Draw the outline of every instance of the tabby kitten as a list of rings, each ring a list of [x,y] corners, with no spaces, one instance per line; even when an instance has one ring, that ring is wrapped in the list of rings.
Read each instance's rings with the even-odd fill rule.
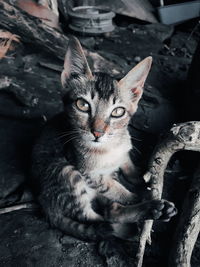
[[[146,219],[159,219],[168,221],[177,212],[172,202],[162,200],[138,202],[137,192],[134,192],[134,183],[138,179],[135,168],[129,156],[131,148],[131,138],[128,131],[128,124],[131,117],[136,111],[138,102],[142,95],[144,83],[149,72],[152,61],[151,57],[146,58],[134,68],[122,79],[118,82],[107,74],[99,73],[92,74],[79,41],[73,37],[69,42],[64,64],[64,69],[61,76],[61,81],[65,94],[63,98],[64,106],[64,112],[56,117],[46,125],[33,150],[32,177],[37,189],[38,199],[51,225],[58,228],[64,232],[82,239],[92,240],[103,239],[112,236],[117,236],[121,238],[127,238],[127,225]],[[132,181],[133,186],[132,190],[125,187],[119,178],[119,172],[126,181]]]

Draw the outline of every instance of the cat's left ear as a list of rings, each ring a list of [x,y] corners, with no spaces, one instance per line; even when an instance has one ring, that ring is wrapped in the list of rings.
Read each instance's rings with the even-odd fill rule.
[[[83,50],[79,41],[76,37],[71,37],[69,41],[67,51],[65,57],[64,64],[64,68],[61,75],[61,82],[63,87],[64,87],[71,74],[85,75],[87,78],[92,79],[92,73],[89,66]]]
[[[128,74],[118,82],[118,85],[121,91],[125,93],[125,92],[129,94],[130,97],[130,94],[134,102],[138,102],[142,95],[143,91],[143,87],[151,67],[152,61],[152,57],[147,57],[128,72]]]

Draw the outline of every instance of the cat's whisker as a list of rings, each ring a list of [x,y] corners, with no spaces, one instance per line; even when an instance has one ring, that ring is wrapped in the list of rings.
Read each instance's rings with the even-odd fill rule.
[[[81,129],[76,129],[68,131],[67,131],[60,134],[59,135],[57,138],[58,139],[63,138],[63,137],[78,133],[88,133],[88,131]]]
[[[80,132],[84,133],[88,133],[88,131],[86,130],[80,129]]]
[[[74,134],[79,133],[79,131],[71,131],[63,133],[56,138],[57,139],[58,139]]]
[[[137,147],[133,146],[132,147],[133,151],[135,149],[141,156],[142,153]]]
[[[58,135],[61,135],[71,133],[80,132],[77,130],[70,130],[63,132],[60,134]]]
[[[65,137],[65,140],[62,140],[66,142],[63,142],[63,146],[64,145],[72,139],[74,138],[78,138],[80,136],[76,133],[78,132],[74,132],[70,131],[68,132],[67,132],[63,134],[59,137],[58,137],[54,139],[58,139],[61,138],[59,139],[63,138],[64,139]]]
[[[142,140],[135,137],[136,136],[130,135],[130,138],[134,140],[139,141],[141,142]],[[116,133],[118,134],[113,134],[110,136],[119,136],[123,137],[124,135],[120,133]]]
[[[79,137],[75,136],[71,138],[65,142],[64,143],[63,145],[65,145],[71,141],[75,139],[79,139],[77,138]]]
[[[133,136],[130,136],[130,138],[137,141],[142,142],[142,140],[137,138]]]

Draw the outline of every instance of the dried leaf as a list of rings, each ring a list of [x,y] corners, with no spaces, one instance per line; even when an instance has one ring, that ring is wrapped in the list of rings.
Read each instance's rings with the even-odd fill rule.
[[[19,39],[20,37],[16,35],[9,32],[8,32],[1,30],[0,31],[0,59],[4,58],[6,54],[11,47],[11,45],[12,41],[19,42],[21,41]]]
[[[13,41],[20,42],[19,38],[21,38],[17,35],[13,34],[12,33],[1,30],[0,31],[0,38],[3,39],[12,39]]]

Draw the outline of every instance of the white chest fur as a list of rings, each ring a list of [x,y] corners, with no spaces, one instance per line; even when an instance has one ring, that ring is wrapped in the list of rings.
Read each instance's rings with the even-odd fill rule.
[[[131,148],[131,146],[130,141],[126,143],[120,144],[117,146],[110,147],[110,148],[105,151],[107,152],[101,153],[91,153],[87,160],[85,162],[85,172],[86,172],[90,175],[98,175],[103,174],[101,175],[109,174],[113,172],[118,170],[120,166],[121,166],[128,160],[129,156],[129,152]]]

